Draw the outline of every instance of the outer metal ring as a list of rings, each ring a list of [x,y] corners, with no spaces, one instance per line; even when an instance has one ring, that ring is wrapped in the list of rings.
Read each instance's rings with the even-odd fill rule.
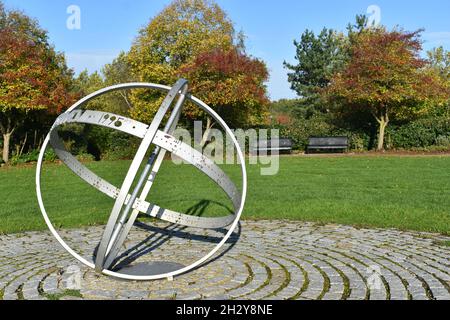
[[[241,149],[233,133],[223,120],[216,112],[203,102],[194,96],[188,95],[185,97],[206,112],[215,120],[216,120],[231,138],[235,146],[241,164],[242,180],[242,189],[241,202],[233,223],[224,237],[208,254],[191,264],[178,270],[163,274],[147,276],[140,276],[130,275],[105,269],[101,272],[106,275],[122,279],[142,281],[149,280],[154,280],[173,277],[187,272],[201,265],[213,256],[224,245],[238,225],[244,207],[247,191],[247,177],[244,157]],[[44,156],[50,140],[50,134],[48,134],[43,144],[38,160],[36,174],[36,190],[39,206],[47,226],[58,241],[68,252],[78,260],[87,266],[93,269],[95,268],[94,263],[88,261],[77,253],[63,240],[54,227],[48,216],[42,199],[41,186],[40,181]],[[106,93],[123,89],[131,89],[144,88],[155,89],[169,92],[172,88],[167,86],[149,83],[129,83],[117,85],[102,89],[87,96],[79,101],[67,110],[65,113],[69,113],[95,98]]]

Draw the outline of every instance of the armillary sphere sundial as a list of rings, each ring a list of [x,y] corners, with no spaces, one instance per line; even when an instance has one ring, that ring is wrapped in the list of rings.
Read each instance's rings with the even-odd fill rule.
[[[129,280],[152,280],[168,278],[185,273],[201,265],[213,256],[229,238],[237,226],[242,213],[246,196],[247,182],[244,157],[234,134],[218,114],[202,101],[188,93],[188,81],[181,79],[172,87],[149,83],[129,83],[112,86],[98,91],[80,100],[57,118],[43,144],[38,161],[36,175],[36,189],[39,205],[45,221],[53,235],[67,251],[84,264],[106,275]],[[61,237],[48,217],[42,198],[41,187],[41,175],[44,156],[49,145],[53,148],[57,156],[71,171],[93,187],[116,200],[100,241],[94,261],[89,261],[73,250]],[[143,214],[178,225],[197,228],[214,229],[229,227],[223,239],[205,256],[193,263],[178,270],[160,274],[142,275],[127,274],[112,270],[113,265],[139,214]],[[184,214],[162,208],[146,201],[167,151],[175,155],[194,166],[211,179],[224,191],[233,204],[234,214],[222,217],[201,217]],[[121,187],[119,188],[98,176],[83,165],[67,150],[58,134],[58,127],[72,123],[98,125],[120,131],[143,139],[129,168]],[[187,99],[214,119],[233,141],[241,165],[242,177],[242,188],[241,192],[223,171],[213,161],[182,141],[175,139],[172,135],[179,121],[184,103]],[[82,109],[88,102],[111,91],[146,88],[159,90],[168,93],[150,125],[121,116],[105,112]],[[152,145],[156,146],[147,160],[145,156]],[[146,160],[146,164],[139,177],[137,176],[142,163]],[[164,127],[160,129],[166,114],[170,114]]]

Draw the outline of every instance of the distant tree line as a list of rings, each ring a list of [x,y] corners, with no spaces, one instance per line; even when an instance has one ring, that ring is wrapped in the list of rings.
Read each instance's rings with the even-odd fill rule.
[[[291,88],[299,95],[297,99],[269,102],[266,85],[269,75],[265,62],[246,53],[244,33],[236,31],[233,23],[224,11],[212,0],[191,0],[173,1],[140,30],[128,52],[123,52],[111,63],[90,75],[86,70],[77,75],[67,67],[64,54],[56,51],[50,43],[47,32],[34,20],[17,10],[6,10],[0,0],[0,144],[2,148],[0,161],[14,163],[34,161],[47,131],[57,116],[82,97],[106,86],[134,81],[151,82],[171,85],[180,77],[188,78],[192,92],[215,110],[234,128],[266,127],[279,128],[282,135],[293,139],[298,149],[304,148],[309,136],[336,135],[347,135],[351,142],[351,148],[356,150],[430,148],[450,149],[450,54],[441,47],[428,52],[426,57],[422,57],[421,30],[409,32],[398,27],[390,30],[383,26],[369,26],[365,16],[357,16],[355,23],[348,25],[346,32],[325,28],[318,34],[307,29],[295,43],[296,49],[296,63],[285,63]],[[129,158],[140,141],[117,132],[92,126],[72,125],[61,131],[66,147],[82,158],[109,159]],[[141,89],[111,93],[88,103],[88,108],[122,114],[147,123],[151,121],[164,97],[161,93]],[[215,126],[214,121],[201,111],[188,103],[184,109],[183,126],[191,130],[193,118],[203,120],[206,134]],[[56,157],[50,150],[45,157],[50,160]]]

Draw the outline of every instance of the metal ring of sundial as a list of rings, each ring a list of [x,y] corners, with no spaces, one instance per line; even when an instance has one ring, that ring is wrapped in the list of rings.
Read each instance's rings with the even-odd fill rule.
[[[38,160],[36,175],[36,191],[40,209],[48,227],[57,240],[71,255],[84,264],[106,275],[129,280],[153,280],[173,277],[188,272],[210,259],[225,243],[236,228],[243,210],[247,191],[247,180],[244,156],[234,134],[219,115],[201,100],[187,93],[188,85],[186,80],[181,79],[172,87],[150,83],[130,83],[117,85],[102,89],[83,98],[58,117],[44,141]],[[44,156],[49,143],[59,158],[69,169],[92,186],[115,200],[115,202],[98,248],[94,263],[88,261],[77,253],[63,240],[54,227],[47,214],[42,198],[40,181]],[[121,247],[132,227],[139,213],[145,214],[171,223],[191,227],[214,229],[230,226],[223,239],[206,255],[190,265],[175,271],[156,275],[138,276],[108,270],[114,263]],[[215,182],[222,188],[232,202],[235,210],[233,215],[217,218],[207,218],[192,216],[161,208],[146,201],[148,195],[167,151],[193,165]],[[142,142],[136,154],[120,189],[98,176],[83,165],[71,154],[66,150],[57,132],[58,127],[68,123],[78,123],[98,125],[120,131],[141,138]],[[240,194],[235,185],[213,161],[186,144],[174,138],[172,134],[179,120],[182,108],[186,98],[215,119],[231,138],[236,148],[242,171],[242,190]],[[169,92],[150,125],[111,113],[79,109],[86,103],[106,93],[119,90],[141,88],[155,89]],[[129,192],[147,152],[152,144],[156,146],[149,159],[131,194]],[[175,101],[175,103],[164,130],[159,130],[162,121]]]

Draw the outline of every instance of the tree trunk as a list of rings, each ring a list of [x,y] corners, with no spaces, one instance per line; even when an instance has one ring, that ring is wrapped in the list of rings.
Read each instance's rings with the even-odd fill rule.
[[[14,113],[5,113],[7,114],[2,114],[3,121],[0,121],[0,133],[2,134],[3,138],[3,149],[2,156],[4,163],[8,163],[10,159],[10,150],[11,138],[16,129],[18,124],[18,120],[19,116]]]
[[[119,91],[120,96],[122,97],[130,110],[133,109],[133,105],[130,101],[126,92],[127,91]]]
[[[387,116],[384,117],[378,120],[379,125],[378,142],[377,151],[382,151],[384,150],[384,146],[385,130],[389,122]]]
[[[12,132],[8,132],[10,133],[4,133],[3,136],[3,150],[2,157],[4,162],[7,163],[9,162],[9,153],[10,143]]]
[[[200,144],[203,149],[207,143],[209,138],[210,132],[212,128],[214,125],[214,123],[210,117],[208,115],[207,120],[207,122],[204,134],[201,142],[200,143]]]

